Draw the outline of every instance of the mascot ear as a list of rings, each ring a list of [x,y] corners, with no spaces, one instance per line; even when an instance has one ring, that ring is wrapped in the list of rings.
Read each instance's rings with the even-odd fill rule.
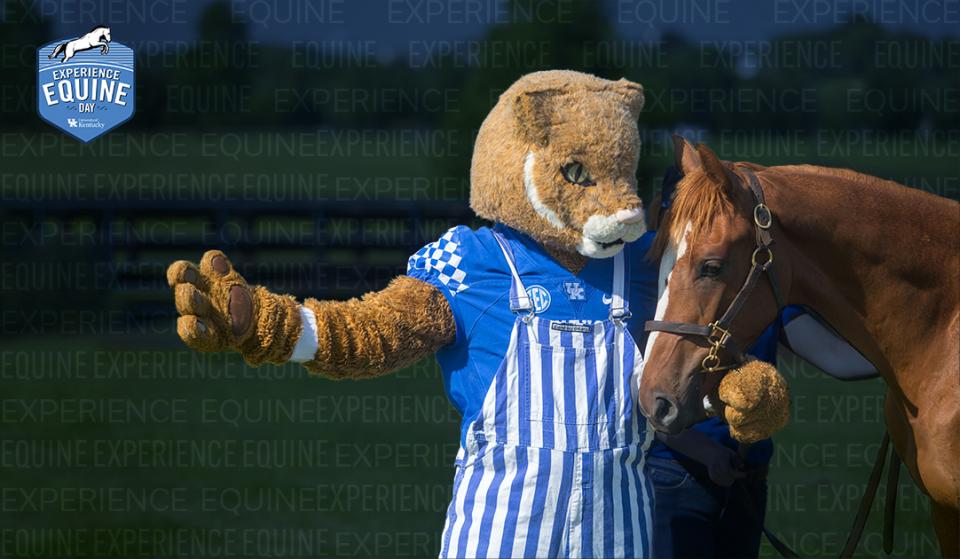
[[[615,84],[615,88],[623,97],[633,117],[637,119],[645,103],[644,90],[642,85],[625,79],[619,79]]]
[[[520,92],[515,99],[513,108],[517,133],[525,142],[541,147],[545,147],[549,144],[550,115],[551,117],[553,97],[560,92],[552,89]]]
[[[703,168],[703,163],[699,154],[692,144],[680,135],[674,134],[673,137],[675,166],[680,170],[683,175],[687,175],[695,171]]]

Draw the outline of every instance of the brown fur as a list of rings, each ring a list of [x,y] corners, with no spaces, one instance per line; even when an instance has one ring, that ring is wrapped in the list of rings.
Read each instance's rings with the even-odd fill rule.
[[[436,288],[414,278],[398,277],[383,291],[342,302],[307,300],[304,304],[316,313],[318,330],[318,349],[315,360],[304,364],[310,371],[334,378],[376,376],[411,364],[453,340],[455,333],[454,319],[445,298]],[[302,328],[298,304],[292,296],[273,294],[262,286],[250,287],[220,251],[207,251],[198,267],[187,261],[174,262],[167,270],[168,281],[175,290],[175,302],[180,316],[177,326],[179,336],[193,349],[206,352],[232,349],[238,351],[250,365],[256,366],[266,362],[279,364],[289,360]],[[252,304],[239,307],[231,304],[237,297],[239,289]],[[233,325],[240,322],[251,325],[243,331],[234,333]]]
[[[545,247],[550,256],[565,268],[576,274],[586,265],[588,258],[576,252],[572,252],[550,247]]]
[[[481,126],[475,145],[471,170],[471,206],[479,216],[506,224],[529,235],[551,249],[551,253],[564,252],[576,255],[583,225],[591,215],[611,215],[619,210],[641,207],[635,175],[640,149],[637,121],[643,104],[643,87],[625,80],[610,81],[571,71],[546,71],[525,75],[504,92]],[[527,154],[532,151],[536,154],[534,180],[541,201],[558,215],[566,226],[559,228],[533,210],[524,188],[524,165]],[[573,159],[582,162],[597,182],[595,186],[577,187],[564,180],[559,168]],[[585,261],[582,257],[557,258],[580,269]]]
[[[433,353],[454,340],[456,332],[454,317],[445,297],[435,287],[414,278],[402,276],[395,278],[383,291],[368,293],[363,298],[337,302],[309,299],[303,304],[317,315],[318,349],[314,360],[305,364],[311,372],[338,379],[375,377],[408,366]]]
[[[291,355],[301,330],[301,320],[297,302],[293,296],[273,294],[261,286],[256,286],[253,296],[260,311],[256,315],[256,332],[240,350],[248,364],[256,366],[266,362],[277,364],[286,362]]]
[[[790,400],[786,381],[770,363],[757,360],[752,360],[725,375],[719,386],[719,397],[724,403],[724,416],[730,427],[731,436],[742,443],[752,443],[768,438],[785,426],[789,417]]]
[[[294,297],[274,294],[262,287],[250,287],[221,251],[213,250],[204,254],[199,267],[190,262],[181,260],[169,265],[167,272],[168,283],[175,289],[175,304],[181,316],[177,323],[178,334],[189,347],[198,351],[210,352],[231,349],[239,351],[249,364],[255,366],[266,362],[281,363],[289,359],[301,328],[299,312]],[[239,299],[245,304],[236,305]]]

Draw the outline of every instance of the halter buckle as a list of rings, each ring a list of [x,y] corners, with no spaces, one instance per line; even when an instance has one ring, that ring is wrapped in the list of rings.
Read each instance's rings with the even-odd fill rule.
[[[761,245],[754,250],[751,257],[751,261],[753,268],[758,266],[758,255],[765,251],[766,256],[764,260],[759,263],[760,268],[765,271],[771,266],[774,260],[774,256],[771,248],[767,245]]]
[[[720,366],[719,349],[725,347],[731,336],[730,330],[721,327],[718,320],[709,324],[711,331],[706,337],[711,346],[708,355],[702,360],[701,365],[702,369],[707,372],[713,372],[724,369]]]
[[[719,321],[716,321],[709,324],[711,331],[707,338],[710,344],[717,350],[721,347],[725,346],[731,336],[730,330],[724,328],[719,325]]]
[[[722,369],[720,366],[720,361],[719,357],[714,350],[716,346],[710,350],[710,352],[702,361],[701,366],[703,370],[710,373],[715,372]]]
[[[761,202],[754,207],[753,218],[756,226],[764,230],[769,229],[772,223],[772,213],[769,208],[765,203]]]

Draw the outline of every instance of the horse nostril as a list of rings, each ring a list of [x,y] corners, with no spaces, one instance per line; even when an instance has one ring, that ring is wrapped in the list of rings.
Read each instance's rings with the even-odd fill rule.
[[[676,419],[678,415],[678,407],[675,400],[664,395],[657,395],[655,409],[653,414],[653,418],[656,422],[665,427],[669,427]]]
[[[629,210],[619,210],[615,215],[616,218],[620,223],[628,225],[637,223],[643,221],[644,215],[641,208],[637,207]]]

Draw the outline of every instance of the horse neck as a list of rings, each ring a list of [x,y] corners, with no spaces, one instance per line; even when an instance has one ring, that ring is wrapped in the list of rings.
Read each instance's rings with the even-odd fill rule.
[[[956,319],[960,282],[955,272],[960,266],[956,235],[960,222],[960,209],[956,203],[881,179],[807,167],[770,168],[762,174],[769,205],[781,224],[776,248],[778,260],[786,257],[790,263],[788,303],[811,307],[875,364],[888,381],[897,381],[894,376],[916,364],[917,352],[922,351]]]

